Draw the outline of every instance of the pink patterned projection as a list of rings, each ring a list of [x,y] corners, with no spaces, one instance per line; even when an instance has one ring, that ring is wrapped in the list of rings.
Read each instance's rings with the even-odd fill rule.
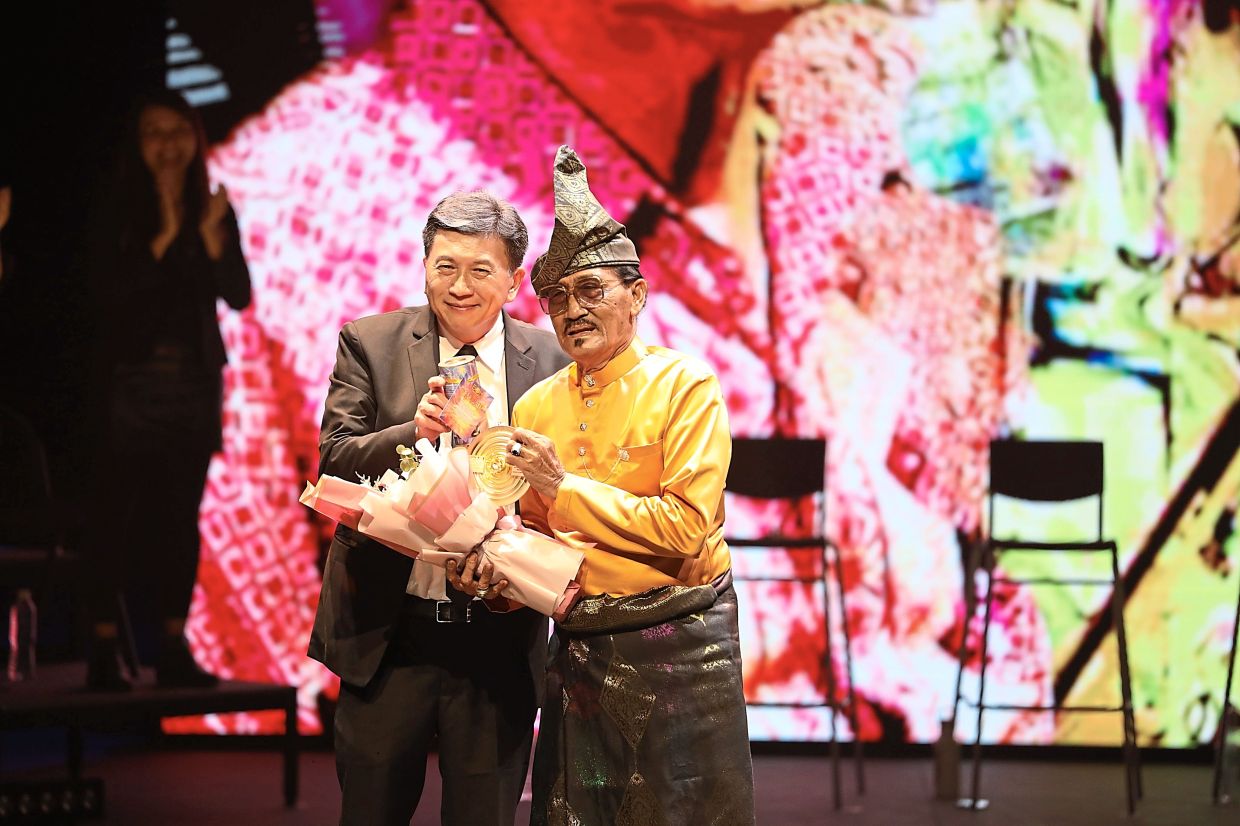
[[[1005,369],[998,334],[998,243],[992,219],[902,183],[882,190],[885,173],[906,168],[897,128],[901,102],[916,74],[917,52],[888,16],[859,6],[801,13],[772,38],[770,15],[743,40],[757,88],[752,106],[776,126],[735,140],[762,146],[749,178],[760,202],[748,205],[761,249],[742,251],[702,215],[713,194],[677,194],[657,174],[667,161],[640,157],[611,122],[632,123],[623,96],[587,111],[545,67],[473,0],[446,0],[395,13],[376,47],[325,66],[288,87],[258,116],[243,124],[212,156],[212,175],[227,185],[240,218],[257,297],[249,313],[224,320],[231,365],[227,373],[225,453],[213,466],[202,514],[204,553],[189,634],[203,663],[226,677],[294,683],[300,687],[303,731],[317,729],[316,697],[337,691],[332,677],[304,655],[319,586],[318,559],[326,529],[295,502],[303,482],[316,474],[318,424],[340,325],[356,317],[422,301],[421,222],[439,197],[456,190],[483,186],[514,202],[531,229],[531,258],[545,247],[552,225],[549,164],[559,143],[571,143],[587,162],[594,191],[615,215],[633,224],[653,298],[642,320],[643,338],[698,354],[714,365],[724,385],[735,433],[827,436],[830,440],[831,532],[842,550],[863,710],[861,735],[931,739],[949,703],[961,613],[958,532],[977,529],[986,443],[997,428],[1002,394],[1023,376]],[[750,582],[741,591],[747,693],[752,700],[808,700],[822,695],[822,615],[807,589]],[[1046,636],[1027,597],[1000,601],[991,696],[1012,701],[1045,700],[1050,674],[1017,673],[1024,663],[1050,663]],[[825,715],[807,712],[752,715],[756,738],[823,738]],[[258,716],[175,720],[176,730],[268,731],[276,722]],[[996,717],[995,738],[1047,739],[1047,723]],[[542,26],[572,26],[574,12],[547,2],[522,11]],[[518,317],[538,321],[538,308],[527,288],[512,308]],[[775,552],[755,567],[777,569],[790,563]],[[720,98],[745,86],[722,84]],[[738,522],[754,515],[738,505]]]
[[[915,741],[933,739],[939,716],[949,703],[962,612],[957,530],[976,530],[983,493],[986,448],[999,423],[1003,393],[1019,376],[1003,375],[997,330],[1000,238],[990,216],[910,186],[899,131],[902,104],[916,77],[917,48],[891,16],[872,9],[835,7],[803,14],[778,35],[756,64],[759,102],[780,124],[763,178],[764,228],[771,268],[778,431],[791,435],[829,438],[830,530],[844,560],[849,617],[859,655],[855,679],[875,711]],[[1049,641],[1026,594],[1001,608],[988,690],[1026,701],[1049,701],[1050,672],[1028,673],[1026,663],[1048,663]],[[994,737],[1049,736],[1046,717],[999,721]],[[802,625],[784,650],[769,656],[810,669],[807,646],[793,647],[815,631]],[[751,693],[781,695],[777,668]],[[763,603],[776,595],[768,591],[750,598]]]

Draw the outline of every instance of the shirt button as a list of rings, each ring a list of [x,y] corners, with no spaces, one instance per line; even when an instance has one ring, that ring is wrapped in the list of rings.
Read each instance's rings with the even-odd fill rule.
[[[591,408],[595,406],[595,399],[588,399],[584,402],[587,408]]]
[[[593,376],[587,375],[585,378],[585,382],[588,387],[594,387],[596,383]]]
[[[620,449],[618,454],[621,461],[628,461],[630,458],[629,451],[622,449]]]
[[[583,422],[579,424],[579,430],[582,431],[586,431],[587,427],[586,423]]]
[[[584,447],[579,447],[577,453],[578,451],[578,455],[583,457],[586,455],[587,451],[588,450]]]

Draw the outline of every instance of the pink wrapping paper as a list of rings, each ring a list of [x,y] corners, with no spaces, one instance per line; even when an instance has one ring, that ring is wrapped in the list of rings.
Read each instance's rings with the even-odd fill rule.
[[[554,615],[566,591],[579,572],[584,557],[584,553],[537,532],[519,526],[517,521],[518,527],[496,529],[483,543],[483,557],[492,561],[498,574],[510,581],[503,595],[522,603],[547,616]]]
[[[446,551],[465,554],[477,547],[497,525],[497,519],[504,513],[485,494],[479,493],[472,502],[456,519],[447,530],[435,539],[435,543]]]
[[[421,490],[426,490],[424,495],[412,497],[413,506],[407,511],[409,515],[427,528],[436,536],[446,533],[463,512],[467,510],[473,502],[475,494],[471,487],[472,476],[469,470],[467,449],[449,450],[446,456],[435,452],[435,457],[443,461],[432,461],[431,466],[424,470],[425,462],[417,468],[405,484],[413,483]],[[419,445],[425,445],[423,454],[430,443],[423,440]],[[429,481],[423,479],[424,474],[429,476]]]
[[[299,502],[335,521],[356,530],[362,514],[361,500],[373,491],[369,486],[353,483],[328,475],[323,475],[315,485],[308,484],[299,498]]]
[[[473,488],[467,448],[458,447],[444,453],[435,451],[429,442],[422,441],[423,462],[406,480],[389,471],[374,487],[324,475],[315,485],[307,484],[299,502],[405,555],[443,567],[449,559],[460,561],[472,550],[481,546],[483,557],[495,564],[494,580],[506,579],[510,582],[503,595],[549,616],[563,616],[577,591],[575,580],[584,559],[584,553],[522,526],[518,518],[504,516],[501,507]]]

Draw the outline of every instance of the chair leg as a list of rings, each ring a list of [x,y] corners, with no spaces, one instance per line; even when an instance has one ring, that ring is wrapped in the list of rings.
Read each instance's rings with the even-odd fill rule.
[[[985,565],[987,577],[987,588],[985,598],[983,627],[979,645],[980,653],[979,680],[975,740],[973,746],[973,759],[971,793],[972,808],[977,811],[980,806],[980,778],[982,745],[981,747],[983,721],[985,706],[985,683],[988,655],[988,636],[992,613],[994,582],[994,559],[988,554]]]
[[[1116,629],[1124,730],[1124,753],[1126,776],[1127,807],[1129,815],[1135,814],[1136,802],[1143,794],[1136,740],[1136,732],[1126,634],[1123,612],[1125,597],[1124,585],[1119,570],[1117,549],[1112,548],[1111,555],[1114,584],[1111,600],[1114,625]]]
[[[70,781],[76,784],[82,778],[83,756],[83,736],[81,727],[77,725],[69,725],[67,733],[67,770]]]
[[[958,664],[950,722],[950,734],[953,745],[956,741],[957,724],[963,689],[963,678],[966,666],[969,630],[977,607],[977,594],[975,576],[981,564],[984,545],[982,540],[972,543],[966,558],[962,577],[963,617],[957,656]],[[981,722],[979,713],[978,731],[980,735]],[[975,756],[979,747],[975,741]],[[973,787],[976,792],[976,780]],[[960,796],[957,788],[956,796]]]
[[[834,808],[839,811],[842,807],[840,765],[840,753],[837,729],[838,698],[834,670],[834,663],[830,616],[829,585],[825,569],[822,583],[823,595],[823,618],[825,642],[824,661],[827,680],[827,706],[830,718],[830,735],[829,748],[832,775]]]
[[[284,709],[285,723],[283,765],[283,794],[285,806],[291,808],[296,806],[299,789],[299,737],[297,725],[297,702],[295,692]]]
[[[1216,749],[1212,793],[1212,799],[1216,805],[1221,803],[1225,751],[1227,747],[1230,701],[1237,651],[1237,641],[1240,634],[1240,592],[1238,590],[1236,612],[1233,624],[1233,635],[1228,660],[1228,665],[1222,702],[1222,708],[1216,736]]]
[[[122,658],[129,669],[135,682],[140,679],[140,664],[133,629],[124,595],[119,590],[115,596],[117,608],[118,628],[118,640]]]
[[[962,591],[964,605],[963,622],[958,650],[958,667],[953,702],[951,719],[953,738],[961,700],[963,679],[966,663],[969,626],[976,611],[977,601],[975,582],[975,574],[981,564],[982,542],[978,541],[970,548],[963,574]]]
[[[835,555],[835,570],[840,606],[839,611],[843,636],[847,684],[847,695],[849,720],[853,733],[854,757],[857,788],[859,796],[865,794],[865,786],[863,744],[859,726],[851,650],[851,637],[846,604],[842,567],[842,559],[837,547]]]

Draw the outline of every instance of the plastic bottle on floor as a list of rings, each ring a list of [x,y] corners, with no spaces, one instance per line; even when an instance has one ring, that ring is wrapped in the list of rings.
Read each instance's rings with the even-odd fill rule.
[[[10,682],[30,681],[35,675],[35,652],[37,637],[37,611],[30,589],[19,589],[9,611],[9,627],[8,631],[9,653],[6,675]]]

